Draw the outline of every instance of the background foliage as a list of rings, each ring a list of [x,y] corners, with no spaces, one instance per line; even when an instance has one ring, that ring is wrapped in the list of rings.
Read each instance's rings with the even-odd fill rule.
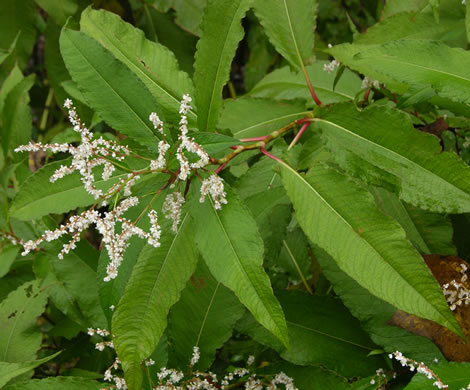
[[[469,286],[466,269],[470,251],[470,6],[459,0],[193,0],[1,0],[0,5],[0,194],[0,387],[8,390],[121,388],[118,382],[103,382],[103,374],[118,357],[122,365],[117,372],[130,389],[152,389],[159,384],[158,371],[165,367],[181,370],[191,379],[193,371],[211,371],[221,377],[242,367],[252,354],[254,361],[230,388],[245,386],[252,373],[267,381],[281,371],[293,378],[298,389],[431,389],[436,381],[456,390],[470,386],[470,349],[463,339],[470,336]],[[21,244],[53,229],[95,203],[75,172],[51,185],[48,178],[62,165],[72,161],[63,153],[14,153],[15,148],[30,141],[76,144],[81,140],[68,121],[63,101],[71,96],[82,119],[99,136],[128,146],[145,159],[155,158],[162,135],[151,125],[149,113],[156,111],[165,124],[167,140],[177,142],[181,98],[186,93],[194,98],[187,119],[191,135],[211,156],[211,165],[192,176],[184,190],[186,202],[176,234],[170,232],[171,223],[162,222],[161,246],[157,249],[137,238],[131,239],[117,278],[104,282],[109,257],[94,228],[82,234],[84,239],[61,260],[56,257],[66,239],[43,244],[40,249],[21,257]],[[148,207],[160,210],[170,182],[166,171],[142,176],[132,193],[145,201],[124,215],[146,231],[150,226],[149,218],[140,218]],[[211,197],[200,203],[200,179],[215,170],[224,180],[227,202],[220,211]],[[108,180],[96,179],[97,188],[106,189],[145,167],[146,161],[125,159]],[[389,356],[396,351],[431,368],[432,380],[401,365]],[[451,311],[442,290],[453,280],[460,282],[462,305]],[[87,334],[89,328],[109,329],[112,338]],[[115,349],[96,350],[95,344],[112,339]],[[200,360],[193,366],[188,366],[195,346],[200,349]],[[117,198],[103,212],[117,206]]]

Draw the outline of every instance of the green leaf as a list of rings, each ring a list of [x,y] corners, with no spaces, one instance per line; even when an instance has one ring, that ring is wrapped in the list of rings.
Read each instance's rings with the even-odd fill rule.
[[[74,15],[78,8],[77,0],[34,0],[48,15],[51,18],[60,26],[64,25],[68,17]]]
[[[467,39],[470,43],[470,3],[466,3],[466,10],[465,23]]]
[[[416,360],[425,362],[427,364],[431,363],[436,357],[440,360],[446,360],[439,349],[432,341],[427,338],[410,333],[399,327],[386,324],[392,317],[396,310],[393,306],[374,296],[368,291],[340,269],[333,258],[317,246],[313,246],[313,252],[321,267],[322,271],[331,283],[335,292],[340,298],[353,315],[361,321],[363,329],[368,332],[372,340],[378,345],[382,346],[387,353],[391,353],[397,350],[401,351],[404,355]]]
[[[384,107],[375,106],[360,112],[353,105],[341,104],[324,110],[314,122],[323,130],[323,135],[337,162],[350,173],[363,179],[374,185],[382,186],[397,193],[401,199],[415,206],[436,212],[459,213],[470,211],[470,168],[464,164],[456,154],[442,151],[437,137],[415,130],[406,114]]]
[[[227,204],[223,206],[221,210],[216,211],[212,198],[206,199],[204,203],[200,203],[194,186],[195,197],[190,211],[195,223],[195,239],[201,254],[215,279],[232,290],[258,321],[285,345],[289,344],[286,325],[283,312],[273,293],[269,279],[262,267],[263,255],[263,243],[258,231],[255,221],[249,211],[232,190],[225,185],[227,193]]]
[[[292,65],[298,69],[303,69],[307,64],[313,55],[314,39],[314,32],[316,24],[316,18],[317,0],[273,0],[269,1],[263,0],[255,0],[254,4],[255,14],[260,20],[270,41],[279,53]]]
[[[57,254],[61,251],[62,244],[69,242],[63,238],[62,242],[56,242],[45,245],[51,275],[60,283],[57,290],[53,284],[51,286],[51,296],[59,309],[67,315],[72,312],[71,318],[83,327],[87,327],[100,328],[106,327],[106,320],[102,309],[99,303],[99,299],[98,288],[96,283],[97,277],[95,266],[98,254],[97,251],[86,243],[81,242],[77,244],[77,248],[65,255],[63,259],[58,259]],[[82,287],[87,284],[86,290]]]
[[[309,294],[298,291],[284,291],[277,294],[286,315],[291,347],[289,350],[284,347],[266,331],[249,318],[245,317],[238,325],[239,330],[249,335],[259,342],[272,347],[281,354],[282,358],[292,363],[300,365],[321,365],[338,372],[347,377],[369,375],[383,364],[383,359],[377,356],[368,357],[369,353],[376,348],[365,332],[361,330],[359,323],[338,300],[330,297],[310,296]]]
[[[172,8],[174,8],[176,12],[176,18],[175,22],[181,26],[184,30],[188,31],[197,36],[201,36],[201,30],[200,25],[203,18],[204,9],[208,0],[173,0]]]
[[[438,25],[431,14],[412,12],[407,12],[394,15],[376,24],[367,30],[367,32],[358,36],[353,43],[367,45],[378,44],[401,39],[424,39],[439,40],[451,46],[456,46],[465,48],[466,42],[464,31],[464,23],[463,19],[459,19],[447,17],[441,17]]]
[[[172,346],[169,366],[182,369],[186,368],[190,361],[193,353],[193,347],[197,345],[200,349],[200,358],[194,369],[204,372],[210,367],[215,358],[216,350],[222,346],[231,336],[235,324],[245,312],[244,308],[232,292],[214,279],[204,262],[200,261],[194,274],[181,295],[181,299],[173,306],[169,319],[169,334]]]
[[[47,299],[47,294],[45,290],[39,286],[39,280],[25,283],[9,294],[7,298],[0,303],[0,337],[0,361],[7,362],[18,362],[34,360],[36,357],[36,352],[40,347],[42,338],[42,334],[36,324],[36,318],[44,312]]]
[[[169,309],[179,300],[180,294],[195,268],[197,263],[197,255],[192,237],[193,229],[189,215],[187,213],[182,216],[181,224],[176,235],[170,233],[168,223],[162,224],[163,233],[160,247],[156,249],[148,245],[141,252],[112,320],[112,331],[115,337],[114,344],[119,357],[122,363],[129,389],[139,389],[143,374],[140,365],[142,360],[148,358],[158,344],[160,338],[167,324],[167,317]]]
[[[57,356],[62,352],[60,351],[56,353],[44,358],[37,360],[25,362],[16,363],[0,362],[0,388],[2,388],[12,379],[16,377],[26,373],[39,366],[51,360]]]
[[[19,251],[19,247],[17,246],[10,245],[6,244],[8,245],[2,245],[0,248],[0,278],[7,274],[9,270],[11,265],[15,259]]]
[[[20,69],[16,64],[9,73],[7,77],[1,86],[0,91],[0,120],[3,121],[3,109],[5,101],[8,95],[24,78],[23,74]]]
[[[418,250],[423,254],[433,254],[437,253],[445,255],[457,255],[456,250],[452,242],[453,238],[453,232],[452,225],[448,217],[444,215],[429,212],[412,206],[400,201],[396,195],[382,188],[374,187],[370,190],[376,199],[377,204],[382,211],[386,214],[397,220],[406,232],[407,237]]]
[[[103,388],[103,383],[102,383],[85,378],[64,376],[64,377],[56,376],[58,377],[50,377],[42,379],[36,379],[25,382],[17,383],[5,387],[4,390],[61,390],[65,389],[70,390],[99,390]]]
[[[151,93],[142,81],[124,64],[115,58],[112,53],[93,39],[83,33],[63,28],[60,39],[60,48],[66,66],[74,82],[76,82],[87,101],[100,117],[116,130],[132,137],[141,144],[156,149],[158,142],[158,136],[149,119],[150,113],[156,111],[157,106]]]
[[[229,78],[231,64],[238,45],[244,34],[241,22],[251,4],[252,0],[209,0],[206,6],[202,27],[202,36],[197,45],[194,80],[196,88],[196,103],[198,110],[198,120],[199,130],[205,132],[214,132],[222,104],[222,90]]]
[[[430,367],[439,377],[445,385],[447,385],[449,389],[466,389],[470,381],[470,363],[462,362],[449,362],[447,363],[441,363]],[[410,383],[405,388],[405,390],[427,390],[436,389],[435,384],[433,386],[434,380],[429,380],[425,375],[416,373]]]
[[[323,70],[324,61],[319,61],[314,64],[306,67],[309,77],[316,92],[321,101],[325,104],[329,104],[344,101],[353,100],[355,96],[361,89],[361,81],[358,76],[349,70],[345,70],[336,86],[334,86],[334,82],[338,69],[331,73],[329,73]],[[283,67],[272,72],[259,82],[249,93],[250,96],[270,98],[280,100],[301,98],[306,100],[307,102],[311,101],[311,95],[302,72],[292,73],[288,67]]]
[[[334,258],[341,269],[376,296],[409,313],[435,321],[461,335],[460,328],[445,302],[441,289],[421,257],[405,238],[405,233],[397,223],[380,212],[376,207],[372,195],[344,175],[319,163],[305,178],[288,166],[282,165],[283,182],[294,206],[298,222],[311,241],[321,247]]]
[[[459,48],[451,48],[439,41],[416,40],[398,40],[376,45],[366,45],[344,44],[328,49],[329,53],[348,66],[365,74],[374,77],[387,84],[389,79],[399,83],[417,87],[429,85],[434,88],[439,95],[452,101],[465,104],[470,104],[470,53]]]
[[[261,99],[245,97],[235,100],[225,100],[224,107],[218,124],[218,128],[230,130],[235,138],[247,138],[266,135],[298,119],[303,118],[307,113],[304,103],[298,102],[279,102],[269,99]]]
[[[86,192],[81,181],[78,173],[76,172],[63,178],[52,184],[48,181],[54,172],[62,165],[70,164],[71,159],[67,159],[47,164],[28,178],[22,185],[11,205],[10,214],[12,217],[23,220],[35,219],[51,213],[61,213],[69,211],[77,207],[87,206],[95,202],[94,197]],[[121,178],[127,177],[127,173],[119,173],[108,180],[103,180],[98,174],[101,170],[97,169],[95,185],[100,189],[108,189]]]
[[[18,57],[20,68],[24,68],[31,53],[36,39],[35,16],[35,5],[33,0],[26,0],[19,2],[16,0],[2,0],[0,3],[0,26],[2,26],[2,32],[0,35],[0,49],[9,50],[11,44],[15,39],[19,31],[21,31],[17,41],[15,50]]]
[[[180,71],[178,63],[173,53],[163,45],[146,39],[144,33],[123,20],[116,14],[102,10],[97,11],[89,7],[82,14],[80,25],[82,31],[98,41],[118,59],[124,63],[145,85],[154,97],[157,104],[147,115],[160,108],[166,120],[178,123],[180,102],[184,94],[194,95],[194,87],[188,75],[184,72]],[[192,110],[187,114],[190,121],[195,122],[196,114]],[[139,105],[145,95],[138,99]]]
[[[34,76],[32,75],[21,80],[8,94],[5,100],[3,109],[2,144],[5,155],[8,153],[9,149],[13,149],[18,146],[27,143],[31,137],[32,127],[32,121],[31,110],[29,106],[30,99],[29,92],[34,83]],[[17,155],[13,156],[18,159]]]

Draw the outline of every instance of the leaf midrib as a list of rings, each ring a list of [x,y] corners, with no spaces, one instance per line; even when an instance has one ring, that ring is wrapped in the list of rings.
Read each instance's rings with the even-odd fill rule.
[[[209,197],[211,207],[224,234],[227,241],[228,241],[230,249],[231,249],[236,259],[236,264],[243,274],[250,285],[256,293],[259,301],[267,314],[278,330],[279,334],[282,334],[276,322],[272,317],[270,313],[262,299],[260,298],[259,293],[252,282],[247,273],[231,241],[218,214],[214,206],[213,201],[211,197]]]
[[[375,248],[369,241],[361,237],[359,237],[370,249],[377,254],[379,259],[387,266],[394,271],[395,274],[399,276],[401,280],[421,297],[424,301],[428,307],[432,308],[433,311],[438,313],[441,318],[448,322],[445,316],[432,304],[413,286],[398,271],[389,263],[386,260]],[[347,227],[351,229],[352,234],[357,234],[352,226],[344,219],[342,215],[337,212],[315,189],[300,175],[289,166],[284,163],[282,165],[287,168],[297,176],[307,187],[311,191],[317,195],[325,205],[345,223]]]
[[[74,46],[77,51],[81,56],[89,65],[93,70],[99,77],[111,90],[116,95],[122,100],[128,108],[134,115],[137,119],[150,134],[151,135],[158,140],[160,139],[156,135],[150,128],[147,124],[135,111],[130,105],[111,85],[103,76],[98,70],[88,59],[81,51],[77,45],[75,44],[74,40],[68,37],[68,39]]]
[[[317,333],[319,334],[338,341],[355,346],[359,348],[369,350],[373,350],[373,348],[362,345],[333,335],[321,331],[301,324],[290,321],[286,322],[292,326],[298,327],[313,333]]]
[[[289,11],[288,9],[286,0],[283,0],[283,2],[287,19],[289,28],[294,45],[295,49],[299,62],[300,68],[303,69],[305,68],[299,49],[297,43],[296,37],[293,30],[292,23],[290,17]]]
[[[395,62],[402,65],[408,65],[414,67],[421,68],[438,74],[442,74],[450,77],[451,78],[461,79],[467,83],[470,83],[470,79],[458,75],[454,73],[449,73],[439,69],[427,67],[419,64],[411,63],[413,62],[400,61],[400,59],[396,57],[390,57],[386,55],[384,55],[386,61],[393,62]],[[368,57],[370,58],[368,59],[372,58],[374,57]]]
[[[260,126],[263,126],[283,119],[287,119],[291,117],[302,116],[304,116],[311,112],[309,111],[303,111],[301,112],[293,113],[263,121],[242,129],[234,133],[233,134],[234,137],[238,137],[239,135],[240,134],[248,131]]]
[[[213,113],[212,106],[215,94],[216,83],[219,78],[220,69],[221,65],[221,59],[225,51],[230,33],[234,24],[235,18],[238,14],[243,4],[243,0],[241,0],[233,17],[231,21],[230,26],[224,40],[223,46],[220,57],[218,62],[217,60],[217,68],[213,84],[211,91],[210,102],[209,101],[207,120],[206,119],[205,129],[201,129],[201,131],[209,131],[208,126],[212,113]]]
[[[308,94],[310,96],[309,92],[308,87],[305,83],[290,81],[276,81],[274,82],[267,82],[258,86],[256,86],[247,94],[249,95],[256,96],[256,94],[265,90],[269,90],[272,85],[278,85],[284,88],[298,89],[305,90]],[[350,96],[337,90],[329,89],[327,87],[323,87],[316,85],[312,83],[316,91],[322,91],[326,93],[331,93],[337,95],[342,96],[349,99],[353,99],[355,96]]]
[[[106,29],[102,30],[97,26],[91,18],[88,19],[93,22],[94,26],[104,34],[108,39],[112,46],[126,58],[127,58],[133,67],[142,75],[154,85],[162,92],[175,102],[177,108],[180,104],[180,100],[171,94],[168,90],[161,86],[148,75],[146,71],[145,71],[133,61],[136,59],[127,55],[125,51],[121,50],[120,47],[115,45],[112,38],[116,38],[119,42],[119,39],[114,35],[107,35]],[[197,115],[192,109],[188,112],[195,118],[197,118]],[[177,70],[177,72],[182,72],[181,70]],[[145,37],[142,38],[146,39]]]
[[[389,153],[395,156],[397,156],[399,160],[404,160],[414,166],[418,168],[418,170],[424,171],[425,174],[433,176],[437,178],[446,185],[456,189],[461,192],[467,199],[470,195],[454,184],[446,180],[434,172],[429,170],[403,155],[398,153],[391,149],[387,148],[352,131],[348,130],[348,129],[333,122],[320,118],[313,118],[313,121],[323,122],[332,126],[336,127],[341,130],[357,138],[366,143],[368,143],[385,151],[385,154]]]
[[[134,328],[143,329],[143,325],[151,315],[149,310],[153,296],[165,267],[167,266],[167,262],[168,260],[179,235],[189,214],[188,211],[181,222],[180,228],[176,234],[169,247],[161,266],[150,293],[148,296],[145,313],[144,315],[140,317],[140,321],[135,321],[141,326],[134,326]],[[135,347],[131,349],[132,355],[138,357],[138,350],[137,346],[133,346]]]
[[[213,293],[210,301],[206,309],[204,317],[199,330],[195,346],[199,346],[200,339],[206,323],[208,316],[213,304],[215,297],[216,296],[221,283],[219,282],[218,282]]]

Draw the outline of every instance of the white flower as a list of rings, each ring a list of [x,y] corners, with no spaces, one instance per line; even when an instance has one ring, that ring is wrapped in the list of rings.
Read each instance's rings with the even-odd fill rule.
[[[205,198],[208,193],[210,194],[214,202],[214,209],[221,209],[222,204],[227,204],[226,195],[224,188],[223,181],[218,175],[214,174],[209,177],[208,179],[204,179],[202,183],[200,191],[201,193],[200,203],[204,202]]]
[[[180,220],[182,208],[185,202],[185,200],[182,194],[178,192],[174,192],[167,195],[164,202],[162,206],[162,211],[167,219],[173,219],[172,231],[176,233]]]
[[[194,346],[193,348],[193,352],[192,357],[190,362],[190,366],[192,367],[199,361],[200,357],[200,351],[198,346]]]
[[[381,88],[380,87],[380,82],[377,80],[369,79],[368,77],[364,77],[363,81],[362,79],[362,84],[361,88],[363,89],[367,89],[373,87],[377,89]]]
[[[329,73],[331,73],[335,71],[340,65],[340,62],[335,59],[330,62],[331,63],[325,64],[323,66],[323,70]]]

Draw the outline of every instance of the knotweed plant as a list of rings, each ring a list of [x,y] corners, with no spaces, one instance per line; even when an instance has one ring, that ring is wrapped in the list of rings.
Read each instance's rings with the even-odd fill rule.
[[[173,220],[171,230],[176,234],[180,221],[182,208],[185,202],[185,195],[177,190],[175,185],[187,182],[193,173],[209,164],[210,158],[201,146],[188,136],[188,124],[187,115],[190,108],[191,97],[187,94],[181,99],[180,111],[179,133],[176,149],[176,157],[180,165],[174,173],[169,168],[169,150],[171,146],[166,139],[163,123],[155,112],[149,113],[149,119],[162,138],[159,143],[156,159],[150,160],[148,167],[137,171],[133,171],[105,191],[96,187],[95,168],[101,165],[105,166],[101,175],[103,180],[109,180],[116,168],[131,152],[129,148],[114,141],[106,140],[101,137],[94,139],[93,134],[83,123],[78,116],[76,108],[70,99],[66,99],[64,106],[68,111],[68,116],[74,131],[80,134],[81,142],[76,146],[68,144],[44,144],[33,142],[16,148],[15,152],[67,152],[73,157],[70,166],[61,165],[50,178],[51,184],[76,171],[80,174],[85,190],[96,199],[96,203],[89,209],[71,218],[53,231],[48,230],[39,238],[21,243],[24,249],[23,256],[37,249],[41,243],[56,240],[65,235],[71,235],[71,239],[65,244],[57,256],[61,259],[75,248],[85,230],[94,225],[102,237],[102,242],[108,253],[110,260],[106,270],[105,282],[116,278],[131,237],[137,236],[156,248],[160,247],[161,228],[158,222],[158,212],[152,208],[147,214],[150,222],[150,228],[147,232],[137,226],[137,221],[132,221],[123,216],[127,211],[139,203],[139,197],[132,196],[132,187],[142,175],[160,172],[169,174],[170,178],[157,195],[168,186],[175,190],[166,195],[161,211],[165,218]],[[210,194],[215,204],[215,209],[220,209],[226,202],[223,180],[216,174],[210,174],[209,178],[202,180],[200,201],[204,202],[206,195]],[[120,198],[112,208],[102,213],[97,210],[97,206],[106,206],[112,197]],[[200,159],[195,162],[190,162],[188,155],[195,154]]]

